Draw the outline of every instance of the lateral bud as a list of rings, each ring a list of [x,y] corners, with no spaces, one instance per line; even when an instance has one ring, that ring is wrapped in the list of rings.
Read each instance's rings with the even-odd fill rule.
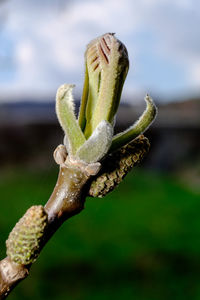
[[[13,229],[9,235],[8,239],[6,242],[7,250],[7,254],[10,259],[17,264],[26,265],[32,264],[35,261],[39,254],[42,240],[43,240],[43,236],[48,224],[47,218],[47,214],[44,209],[40,204],[39,206],[33,206],[27,210],[25,214],[18,222]]]
[[[132,169],[136,165],[141,162],[148,152],[150,147],[150,144],[147,138],[142,135],[130,143],[124,146],[115,152],[107,156],[102,163],[102,168],[98,174],[91,183],[88,194],[88,196],[102,198],[118,186],[119,184],[124,178]]]

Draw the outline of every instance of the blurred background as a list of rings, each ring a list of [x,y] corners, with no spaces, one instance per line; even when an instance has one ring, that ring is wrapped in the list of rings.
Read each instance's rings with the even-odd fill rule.
[[[55,299],[59,300],[122,299],[152,300],[177,299],[200,299],[200,139],[200,2],[196,0],[134,0],[87,0],[83,1],[49,0],[0,0],[0,255],[2,259],[5,255],[5,241],[10,231],[16,222],[32,204],[45,204],[55,184],[58,168],[53,161],[52,154],[57,145],[62,143],[63,135],[57,121],[54,109],[54,98],[58,86],[64,83],[76,83],[74,94],[78,110],[84,76],[84,53],[86,45],[90,40],[106,32],[116,32],[116,36],[125,44],[129,52],[130,68],[117,118],[116,131],[126,128],[136,120],[145,107],[143,98],[147,92],[153,97],[159,109],[158,117],[146,134],[151,143],[150,153],[143,163],[132,171],[118,188],[104,199],[87,199],[86,208],[82,213],[66,222],[43,250],[37,262],[33,265],[30,276],[12,292],[9,299]]]

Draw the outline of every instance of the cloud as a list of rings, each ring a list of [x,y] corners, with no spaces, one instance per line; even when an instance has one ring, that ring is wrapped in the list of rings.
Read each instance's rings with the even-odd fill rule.
[[[130,94],[137,91],[141,91],[149,85],[150,91],[156,91],[156,85],[160,93],[179,91],[183,88],[190,90],[198,88],[200,82],[199,69],[200,54],[199,29],[200,8],[197,0],[179,0],[175,1],[169,0],[125,0],[121,1],[115,0],[90,0],[82,1],[46,0],[42,1],[36,0],[9,0],[4,7],[8,13],[8,17],[0,34],[0,44],[4,45],[0,51],[0,66],[7,65],[7,70],[0,68],[0,90],[6,94],[23,93],[27,94],[36,93],[55,93],[57,87],[64,82],[77,83],[79,91],[81,89],[84,71],[84,62],[83,53],[88,42],[95,37],[105,32],[117,32],[117,36],[125,43],[129,51],[131,67],[126,84],[126,91]],[[165,78],[165,82],[161,82],[161,74],[165,72],[168,67],[168,74]],[[174,85],[174,76],[170,76],[170,72],[175,71],[177,75],[176,79],[178,84]],[[147,69],[148,65],[156,68]]]
[[[60,1],[56,4],[52,1],[39,2],[19,0],[16,5],[16,0],[9,1],[7,7],[9,13],[9,17],[5,29],[6,35],[12,40],[14,40],[13,50],[11,55],[15,66],[15,75],[12,84],[12,90],[23,90],[27,92],[36,85],[39,90],[54,89],[64,80],[69,81],[73,81],[82,79],[80,75],[83,71],[83,53],[85,46],[92,38],[109,30],[113,32],[116,23],[118,19],[122,19],[122,15],[130,15],[128,8],[129,1],[125,0],[123,5],[114,1],[98,1],[94,2],[88,1],[82,2],[76,1],[72,4],[64,5],[65,1]],[[129,28],[125,23],[118,32],[121,33]],[[11,86],[10,81],[6,86],[4,82],[5,89]],[[135,20],[130,23],[132,29],[133,28]]]
[[[199,87],[200,82],[200,78],[197,71],[199,67],[200,55],[200,43],[199,38],[200,31],[199,27],[200,13],[200,3],[197,1],[192,1],[187,0],[181,1],[174,2],[174,5],[164,5],[160,7],[158,6],[154,7],[156,8],[155,14],[159,17],[155,19],[152,18],[152,13],[149,22],[151,25],[152,29],[158,37],[160,42],[157,48],[157,52],[166,57],[170,57],[172,61],[176,62],[182,66],[186,73],[188,78],[188,83],[195,87],[195,86]]]

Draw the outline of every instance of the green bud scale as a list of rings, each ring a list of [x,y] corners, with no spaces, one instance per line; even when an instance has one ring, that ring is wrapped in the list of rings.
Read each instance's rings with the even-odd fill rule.
[[[33,206],[27,210],[25,214],[18,222],[13,229],[9,235],[8,239],[6,242],[7,250],[7,254],[13,262],[24,265],[28,265],[34,262],[39,254],[40,249],[43,236],[48,223],[47,220],[47,215],[42,205],[38,206]]]
[[[124,146],[106,157],[102,164],[102,168],[100,172],[92,182],[89,191],[88,195],[94,197],[99,197],[99,198],[103,197],[117,187],[123,179],[132,169],[136,165],[141,162],[149,150],[150,144],[147,138],[142,135],[130,143]]]

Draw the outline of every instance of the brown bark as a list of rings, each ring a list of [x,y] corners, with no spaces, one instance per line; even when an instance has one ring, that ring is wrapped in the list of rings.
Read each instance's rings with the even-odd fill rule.
[[[28,276],[29,272],[28,268],[24,266],[17,264],[11,261],[9,257],[7,257],[1,261],[0,262],[0,298],[1,300],[6,298],[13,288],[22,280]]]

